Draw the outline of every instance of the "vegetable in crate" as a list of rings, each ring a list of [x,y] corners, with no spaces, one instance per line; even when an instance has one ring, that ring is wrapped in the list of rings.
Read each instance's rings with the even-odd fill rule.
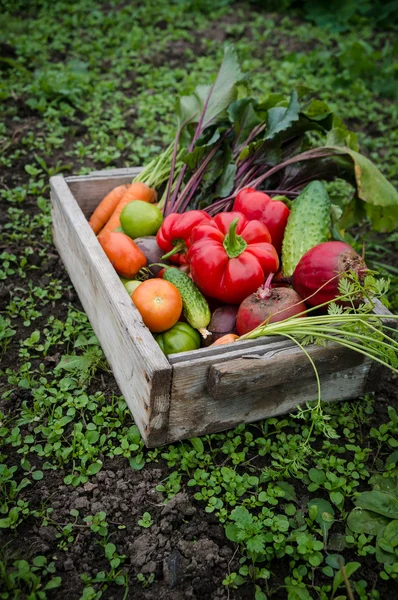
[[[152,236],[156,234],[163,221],[162,213],[158,207],[143,201],[137,200],[133,200],[124,207],[120,215],[120,221],[123,232],[133,239],[145,236]]]
[[[128,279],[121,277],[121,282],[122,280],[123,285],[130,296],[132,295],[132,294],[135,290],[142,282],[138,280],[132,279]]]
[[[172,354],[194,350],[200,348],[201,342],[201,338],[198,331],[187,323],[181,322],[177,322],[172,328],[162,333],[155,335],[155,339],[158,344],[166,356]]]
[[[182,264],[186,263],[186,253],[189,247],[191,233],[194,227],[212,219],[206,212],[199,210],[193,210],[183,214],[173,213],[167,216],[163,222],[158,232],[156,237],[158,245],[164,252],[166,258],[170,258],[171,261],[177,264]]]
[[[285,231],[282,248],[282,271],[285,276],[291,276],[301,258],[309,249],[322,242],[327,241],[330,235],[331,227],[331,205],[329,197],[325,188],[320,181],[313,181],[303,190],[293,203]]]
[[[133,200],[140,200],[146,202],[155,202],[157,196],[156,191],[145,184],[140,182],[134,182],[131,184],[126,186],[126,190],[122,193],[121,189],[125,186],[120,186],[110,193],[118,191],[119,189],[120,197],[114,194],[112,199],[112,203],[108,201],[109,194],[104,199],[97,208],[90,219],[90,223],[95,217],[96,213],[100,212],[103,227],[100,232],[99,236],[108,231],[114,231],[121,227],[120,216],[125,206]],[[109,205],[112,204],[113,211],[109,214],[111,206]],[[106,207],[105,211],[102,207],[104,202]]]
[[[286,226],[290,212],[289,208],[280,200],[272,200],[266,193],[250,188],[243,188],[237,195],[233,206],[233,210],[244,214],[248,220],[258,220],[265,224],[269,231],[271,236],[271,240],[279,255],[282,249],[282,242]]]
[[[205,339],[209,333],[206,328],[210,321],[211,315],[208,303],[202,294],[189,276],[181,270],[172,266],[171,268],[166,268],[162,276],[164,280],[168,281],[174,285],[180,292],[183,304],[183,313],[185,318],[192,327],[199,330]]]
[[[235,334],[230,333],[218,338],[213,344],[212,342],[211,347],[216,346],[233,343],[237,340],[239,336]]]
[[[133,301],[140,313],[145,324],[151,332],[156,333],[165,331],[173,327],[180,317],[182,310],[182,301],[181,296],[177,288],[169,282],[158,278],[145,280],[141,285],[136,288],[131,297]]]
[[[162,258],[164,253],[161,248],[157,244],[155,236],[144,236],[133,239],[135,243],[147,258],[148,267],[153,276],[157,276],[160,271],[162,267],[155,263],[166,262]]]
[[[230,212],[228,213],[219,213],[214,219],[196,227],[191,234],[191,246],[188,252],[188,260],[190,264],[191,274],[194,281],[205,295],[232,304],[238,304],[264,283],[265,276],[278,270],[279,264],[279,259],[275,249],[270,242],[270,236],[267,228],[261,223],[255,220],[249,221],[241,213]]]
[[[366,274],[367,268],[363,259],[349,244],[338,241],[329,241],[317,245],[304,254],[300,260],[293,274],[293,288],[306,299],[307,305],[318,306],[326,302],[330,302],[341,295],[339,285],[343,277],[350,272],[354,272],[358,275],[359,281],[363,281]],[[360,301],[362,297],[358,297],[356,303]],[[356,299],[351,299],[351,304]]]
[[[225,305],[218,308],[213,312],[208,329],[211,334],[204,342],[205,347],[206,346],[210,345],[220,338],[228,334],[236,334],[236,318],[238,310],[238,306],[234,305]]]
[[[302,298],[294,289],[287,287],[271,287],[271,280],[272,276],[270,276],[265,284],[243,301],[239,307],[237,315],[236,324],[237,331],[239,335],[243,335],[254,329],[264,322],[268,323],[272,323],[284,320],[294,316],[298,316],[303,317],[307,307]]]
[[[98,239],[106,255],[119,275],[129,279],[133,279],[140,269],[146,266],[147,262],[145,256],[131,238],[120,232],[109,231],[99,237]]]
[[[121,200],[128,189],[128,185],[121,185],[112,189],[103,199],[96,208],[89,219],[89,223],[95,234],[98,234],[108,221]]]

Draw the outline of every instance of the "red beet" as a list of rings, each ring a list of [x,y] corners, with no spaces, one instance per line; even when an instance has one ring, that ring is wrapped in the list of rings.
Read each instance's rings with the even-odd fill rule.
[[[224,306],[216,308],[212,315],[211,321],[207,328],[211,332],[211,336],[210,336],[204,340],[204,345],[207,346],[229,333],[236,333],[236,317],[238,309],[237,305],[224,305]]]
[[[243,335],[258,326],[269,318],[270,323],[284,320],[300,313],[306,310],[306,306],[299,294],[291,288],[283,287],[276,287],[274,288],[261,288],[246,298],[239,307],[237,316],[236,325],[237,331],[239,335]]]
[[[341,279],[344,274],[350,271],[356,272],[361,280],[365,277],[367,269],[362,257],[348,244],[340,241],[329,241],[317,245],[304,254],[300,260],[293,274],[293,287],[305,300],[311,306],[317,306],[333,300],[340,295],[338,287]]]

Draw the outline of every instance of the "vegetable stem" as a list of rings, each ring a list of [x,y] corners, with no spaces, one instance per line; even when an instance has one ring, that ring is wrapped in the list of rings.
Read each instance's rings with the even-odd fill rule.
[[[238,223],[239,218],[235,218],[232,222],[230,226],[229,230],[224,239],[223,245],[226,252],[229,258],[235,258],[242,254],[247,247],[247,243],[242,236],[236,234],[236,230]]]

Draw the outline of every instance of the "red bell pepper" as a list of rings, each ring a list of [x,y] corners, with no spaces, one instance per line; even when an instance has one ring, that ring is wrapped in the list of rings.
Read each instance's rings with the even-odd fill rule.
[[[189,246],[191,233],[194,227],[203,222],[211,220],[211,218],[205,211],[197,210],[193,210],[182,214],[176,213],[172,213],[165,218],[156,236],[156,240],[159,247],[167,253],[161,258],[165,259],[168,258],[173,262],[177,264],[184,264],[187,262],[186,257],[186,252]]]
[[[238,193],[233,206],[233,210],[243,213],[249,220],[254,219],[259,220],[267,226],[271,235],[272,243],[279,254],[281,253],[283,237],[290,211],[286,205],[282,202],[277,200],[273,200],[266,194],[251,188],[244,188]]]
[[[265,276],[272,272],[277,272],[279,265],[279,259],[275,249],[270,242],[271,238],[265,225],[255,220],[248,221],[243,214],[236,212],[218,213],[211,221],[196,226],[191,235],[191,246],[187,255],[193,279],[205,296],[217,299],[230,304],[239,304],[245,298],[258,289],[264,282]]]

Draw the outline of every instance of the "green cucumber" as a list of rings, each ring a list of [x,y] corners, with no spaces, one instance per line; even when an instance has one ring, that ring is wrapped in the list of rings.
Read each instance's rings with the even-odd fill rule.
[[[205,298],[191,279],[187,274],[174,267],[170,267],[165,270],[163,278],[176,286],[181,295],[183,304],[183,313],[188,323],[194,328],[199,330],[203,337],[207,337],[209,333],[206,329],[211,319],[211,311]]]
[[[313,247],[329,239],[331,231],[331,203],[327,192],[321,181],[314,181],[305,187],[298,197],[294,200],[285,231],[282,246],[282,271],[284,276],[291,276],[302,256]]]

